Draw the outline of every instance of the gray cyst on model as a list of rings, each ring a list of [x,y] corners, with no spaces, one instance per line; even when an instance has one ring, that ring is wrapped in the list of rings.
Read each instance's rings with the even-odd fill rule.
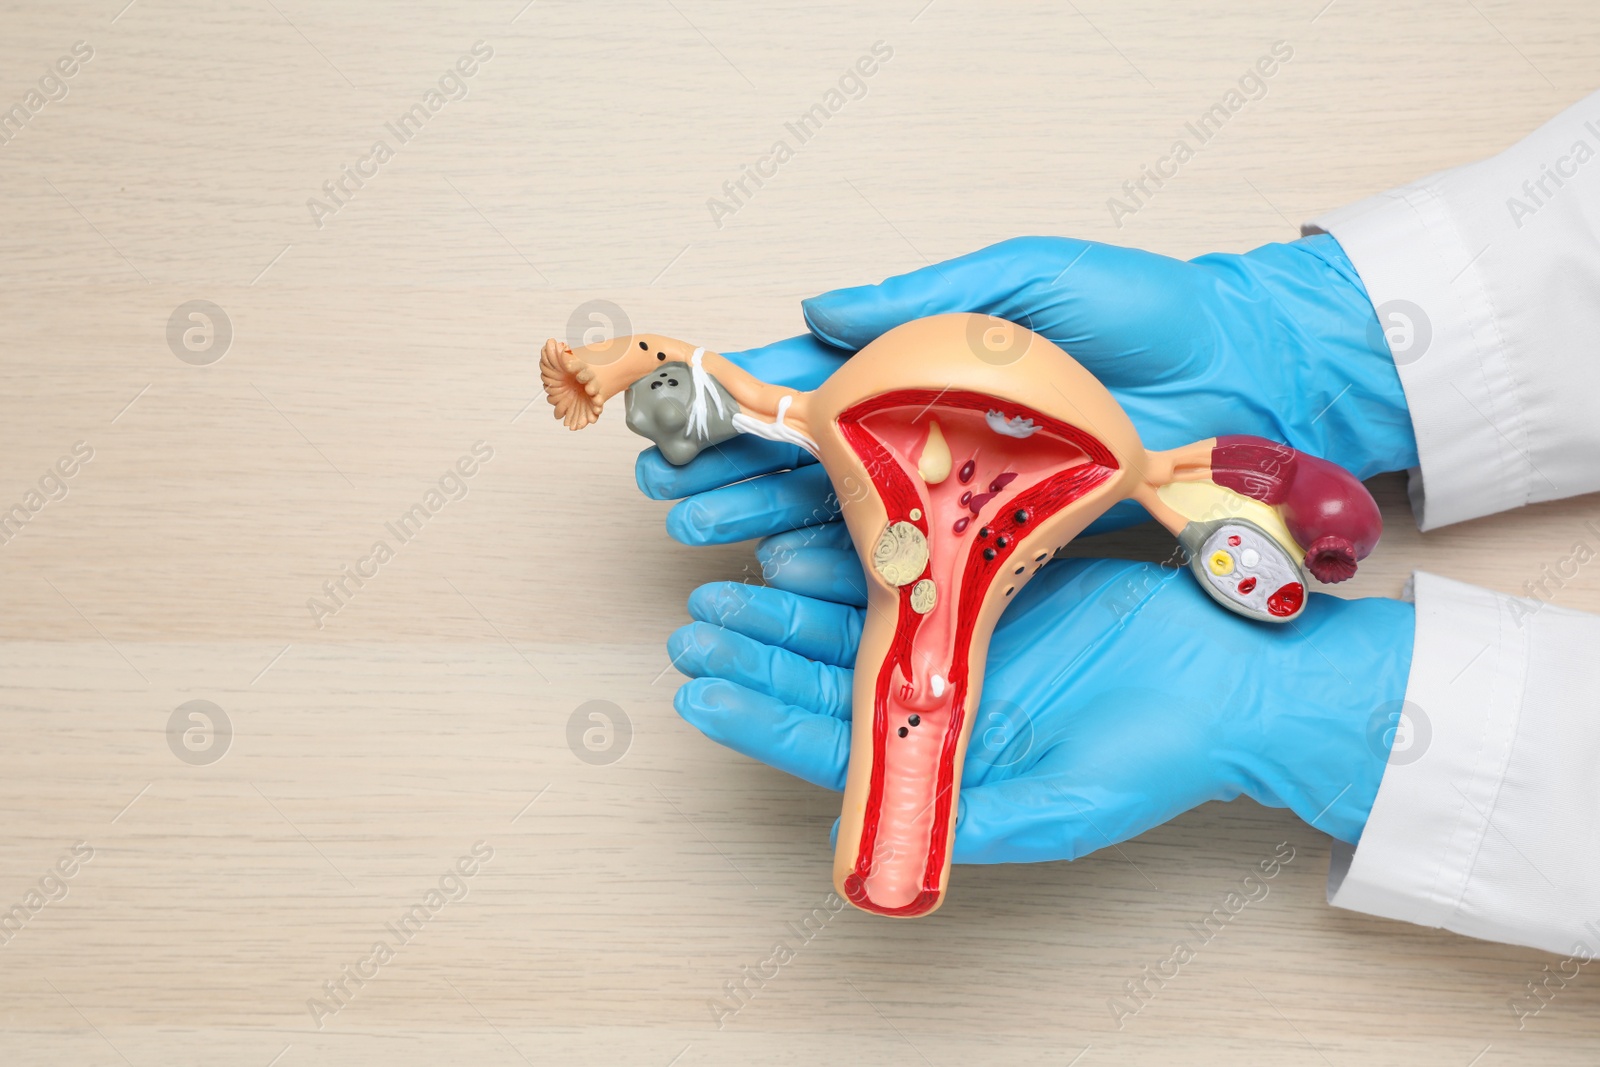
[[[704,448],[738,436],[731,419],[740,408],[729,392],[712,377],[708,380],[722,401],[722,410],[708,398],[706,405],[705,436],[695,433],[690,426],[693,391],[691,367],[683,362],[661,363],[655,372],[634,382],[625,392],[625,422],[631,430],[655,443],[670,464],[685,465]]]

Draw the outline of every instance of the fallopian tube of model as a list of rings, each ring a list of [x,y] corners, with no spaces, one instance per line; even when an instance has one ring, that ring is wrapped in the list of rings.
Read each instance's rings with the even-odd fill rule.
[[[1332,463],[1259,438],[1226,435],[1163,452],[1147,451],[1119,404],[1091,374],[1053,343],[1007,320],[953,313],[917,320],[891,330],[855,355],[813,392],[799,391],[762,382],[722,356],[670,338],[642,333],[576,349],[551,339],[543,349],[540,375],[557,417],[573,430],[592,424],[609,398],[624,393],[628,427],[653,440],[675,465],[740,433],[793,443],[816,455],[828,473],[869,582],[869,605],[854,674],[852,745],[834,867],[837,891],[861,909],[900,918],[928,914],[946,893],[963,762],[980,698],[989,639],[1006,602],[1063,546],[1112,505],[1131,497],[1180,539],[1196,579],[1221,606],[1266,624],[1291,622],[1306,608],[1309,577],[1333,583],[1350,577],[1382,532],[1378,508],[1359,481]]]

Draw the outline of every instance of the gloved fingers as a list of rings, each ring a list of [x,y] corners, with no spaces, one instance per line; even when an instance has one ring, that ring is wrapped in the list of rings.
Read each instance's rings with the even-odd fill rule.
[[[808,597],[864,608],[867,603],[867,587],[863,569],[853,548],[804,548],[771,550],[764,541],[756,552],[763,576],[772,587]]]
[[[807,710],[845,720],[850,718],[852,671],[807,658],[776,645],[762,642],[731,629],[697,621],[680,628],[669,637],[668,650],[674,667],[691,678],[714,677],[733,682],[764,695],[785,701],[793,700]]]
[[[791,551],[822,548],[831,549],[851,549],[853,545],[847,528],[841,520],[772,535],[760,541],[757,547],[758,556],[764,551],[776,555]]]
[[[722,626],[764,644],[780,647],[804,658],[837,667],[851,668],[857,655],[864,612],[844,604],[809,598],[773,588],[733,582],[718,582],[700,586],[689,597],[688,608],[691,618],[716,626]]]
[[[657,500],[679,499],[767,474],[817,463],[815,457],[797,446],[745,435],[709,447],[684,466],[676,466],[668,462],[655,445],[641,452],[636,461],[636,484],[646,496]]]
[[[724,357],[766,382],[801,390],[814,390],[854,352],[850,349],[836,347],[806,333],[758,348],[722,353]]]
[[[673,704],[681,716],[712,740],[811,783],[839,792],[844,788],[851,728],[848,722],[802,709],[724,679],[695,679],[679,688]]]
[[[865,576],[846,527],[842,520],[773,535],[760,541],[755,550],[763,579],[773,587],[804,596],[863,608],[867,601]]]
[[[1192,336],[1198,310],[1198,267],[1141,250],[1060,237],[1021,237],[874,284],[835,290],[802,302],[806,323],[815,336],[833,345],[859,349],[892,328],[920,317],[949,312],[980,312],[1019,323],[1060,345],[1109,386],[1138,386],[1162,382],[1193,365]],[[1023,354],[1007,352],[1007,336],[979,330],[969,341],[975,356],[999,367]]]
[[[668,514],[665,525],[670,536],[684,544],[695,545],[731,543],[832,521],[839,516],[839,506],[824,468],[818,463],[703,492],[677,503]]]

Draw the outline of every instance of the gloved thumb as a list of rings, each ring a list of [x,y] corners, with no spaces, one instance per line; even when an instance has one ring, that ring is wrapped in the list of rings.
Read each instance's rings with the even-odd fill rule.
[[[835,290],[801,302],[805,320],[813,335],[832,345],[858,349],[895,327],[918,318],[952,312],[981,312],[1027,325],[1040,300],[1038,285],[1051,283],[1091,244],[1070,238],[1025,237],[1008,240],[957,258],[887,279],[882,283]]]
[[[1038,862],[1076,859],[1140,835],[1178,813],[1162,810],[1135,796],[1117,791],[1078,788],[1050,777],[1027,776],[962,789],[953,860],[957,863]]]
[[[830,345],[857,351],[885,332],[920,317],[955,312],[987,314],[1022,325],[1063,348],[1109,386],[1140,386],[1163,380],[1188,359],[1194,318],[1194,267],[1179,260],[1139,250],[1061,237],[1014,238],[960,257],[869,285],[835,290],[801,302],[811,334]],[[999,367],[1011,362],[1007,338],[982,329],[968,340],[975,356]]]

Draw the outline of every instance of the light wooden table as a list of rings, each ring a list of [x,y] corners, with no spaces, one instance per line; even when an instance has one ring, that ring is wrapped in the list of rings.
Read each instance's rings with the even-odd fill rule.
[[[1020,233],[1071,233],[1185,256],[1287,239],[1315,212],[1503,146],[1592,88],[1600,29],[1587,0],[1388,3],[1012,3],[779,4],[241,0],[69,0],[0,11],[0,107],[21,101],[80,40],[94,53],[0,150],[0,507],[21,501],[79,441],[94,454],[0,551],[0,705],[8,752],[0,782],[0,908],[40,903],[0,947],[0,1060],[7,1064],[1028,1063],[1593,1064],[1600,979],[1586,972],[1520,1031],[1510,1008],[1548,957],[1331,909],[1322,900],[1328,842],[1284,812],[1213,804],[1126,845],[1071,864],[959,869],[948,906],[915,924],[841,913],[809,942],[792,933],[827,894],[833,797],[716,747],[675,717],[664,642],[696,584],[744,572],[750,546],[693,551],[671,542],[631,481],[636,441],[614,416],[580,440],[550,420],[535,377],[536,346],[594,299],[614,302],[633,324],[731,349],[799,332],[801,296],[902,271]],[[1353,593],[1395,594],[1413,565],[1513,592],[1566,551],[1600,509],[1589,497],[1418,536],[1396,477],[1378,480],[1390,532]],[[1152,203],[1114,227],[1105,202],[1280,39],[1294,57]],[[1107,1002],[1284,840],[1296,853],[1271,888],[1120,1030]],[[817,133],[726,218],[706,206],[880,40],[893,52]],[[569,748],[569,719],[588,701],[611,701],[633,727],[620,760],[590,765]],[[491,457],[410,541],[387,530],[480,443]],[[481,41],[491,52],[406,142],[387,129]],[[709,1006],[782,940],[798,953],[720,1028]],[[306,605],[381,540],[394,554],[320,621]],[[400,945],[341,1009],[314,1019],[307,1002],[367,962],[379,938]],[[197,699],[221,708],[231,727],[187,760],[175,709]],[[220,307],[232,338],[200,337],[169,344],[169,318],[191,300]],[[1600,574],[1586,569],[1559,594],[1561,604],[1600,610]],[[1094,550],[1158,558],[1166,537],[1138,530]],[[445,879],[442,901],[403,943],[389,930]],[[349,166],[369,175],[320,213],[306,205]],[[447,877],[474,848],[492,857]]]

